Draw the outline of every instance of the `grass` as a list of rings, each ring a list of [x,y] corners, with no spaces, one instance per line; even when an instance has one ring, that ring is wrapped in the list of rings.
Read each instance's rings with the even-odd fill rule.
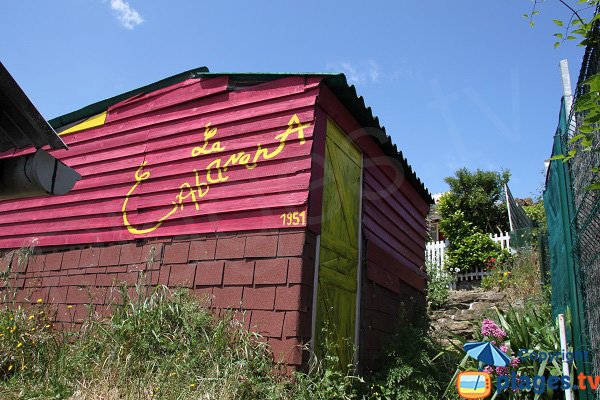
[[[491,289],[500,290],[506,295],[506,300],[508,304],[522,304],[529,307],[543,308],[545,313],[549,312],[550,302],[549,287],[542,285],[542,280],[539,253],[535,247],[521,249],[511,257],[511,261],[503,268],[497,268],[489,275],[483,278],[482,283],[482,288],[489,290]]]
[[[361,377],[339,369],[335,351],[331,351],[320,360],[313,359],[308,371],[298,372],[291,378],[281,373],[283,366],[274,363],[264,338],[243,329],[243,324],[230,313],[216,318],[201,300],[185,292],[158,287],[151,290],[141,286],[131,296],[126,288],[120,289],[122,302],[114,306],[110,319],[100,319],[91,315],[79,329],[53,330],[51,307],[40,302],[26,308],[16,305],[0,309],[0,399],[75,399],[79,400],[156,399],[253,399],[310,399],[333,400],[374,399],[439,399],[440,389],[445,385],[439,382],[439,366],[432,362],[432,355],[437,351],[423,333],[405,325],[387,344],[381,360],[382,368],[366,377]]]
[[[288,400],[420,399],[440,399],[439,367],[431,358],[437,351],[423,330],[404,324],[385,346],[379,370],[362,377],[353,373],[352,368],[340,369],[335,346],[340,342],[329,336],[333,330],[323,332],[323,338],[329,338],[322,360],[313,357],[307,371],[296,372],[292,378],[284,374],[285,366],[274,363],[265,338],[244,329],[238,314],[224,313],[218,317],[204,305],[204,301],[181,290],[172,290],[162,286],[151,288],[144,285],[142,277],[134,292],[126,287],[112,289],[120,291],[109,318],[101,318],[91,313],[81,326],[53,327],[55,307],[39,301],[31,306],[23,306],[15,303],[15,292],[8,287],[11,274],[9,270],[2,274],[4,284],[0,290],[0,399],[71,399],[76,400],[166,399],[225,400],[242,399]],[[17,265],[27,262],[31,248],[24,248],[12,254]]]
[[[121,289],[122,302],[114,307],[112,317],[103,320],[90,316],[79,329],[74,331],[51,329],[51,307],[40,303],[26,309],[15,304],[0,310],[0,398],[5,399],[220,399],[356,399],[363,379],[327,366],[337,364],[332,356],[311,364],[309,372],[299,372],[291,379],[281,372],[283,367],[273,362],[265,338],[243,329],[243,324],[230,313],[217,318],[196,298],[183,291],[172,291],[162,286],[149,291],[141,285],[132,297],[126,288]]]

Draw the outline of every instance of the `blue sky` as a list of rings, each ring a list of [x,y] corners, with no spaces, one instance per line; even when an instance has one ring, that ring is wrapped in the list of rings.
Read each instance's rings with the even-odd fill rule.
[[[552,34],[558,30],[551,18],[568,18],[567,11],[555,0],[545,0],[533,29],[522,16],[532,8],[529,0],[383,1],[279,1],[213,1],[92,0],[4,1],[0,13],[0,59],[46,118],[53,118],[94,102],[198,66],[208,66],[211,71],[342,72],[354,83],[428,188],[434,193],[447,190],[443,178],[462,167],[512,171],[511,188],[515,196],[524,197],[538,193],[543,183],[543,161],[548,157],[560,107],[561,86],[558,65],[560,59],[569,58],[573,80],[577,76],[583,51],[570,42],[554,50]]]

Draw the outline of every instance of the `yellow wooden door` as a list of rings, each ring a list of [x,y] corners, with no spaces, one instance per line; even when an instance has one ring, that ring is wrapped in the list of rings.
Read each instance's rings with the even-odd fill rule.
[[[362,157],[360,152],[339,128],[328,120],[326,136],[323,197],[322,224],[320,241],[319,272],[318,278],[315,339],[317,356],[323,357],[325,353],[338,356],[340,367],[345,368],[353,362],[355,334],[357,290],[357,274],[359,255],[359,230],[361,191],[361,171]]]

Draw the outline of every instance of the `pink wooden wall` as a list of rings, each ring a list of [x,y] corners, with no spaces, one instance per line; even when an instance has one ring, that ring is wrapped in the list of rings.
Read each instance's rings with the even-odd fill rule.
[[[0,248],[18,248],[35,238],[40,246],[109,242],[186,234],[278,228],[297,228],[307,223],[306,213],[310,175],[314,112],[319,80],[302,77],[288,77],[238,90],[228,90],[228,76],[203,79],[192,79],[112,105],[102,126],[61,136],[70,150],[50,151],[53,155],[78,171],[83,178],[68,195],[23,199],[0,202]],[[0,154],[0,158],[28,152]],[[295,212],[294,219],[283,214]]]

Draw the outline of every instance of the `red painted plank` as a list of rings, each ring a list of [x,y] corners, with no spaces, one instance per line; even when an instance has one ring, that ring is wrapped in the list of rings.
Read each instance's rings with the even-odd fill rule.
[[[258,226],[262,229],[296,229],[298,227],[282,226],[281,214],[294,211],[299,212],[306,211],[305,207],[285,207],[276,209],[260,210],[238,213],[233,213],[206,220],[200,224],[195,224],[193,233],[198,234],[214,232],[222,232],[246,230],[256,230]],[[132,240],[140,237],[133,235],[126,230],[119,227],[112,227],[102,231],[92,231],[84,228],[79,231],[67,232],[58,231],[47,234],[36,234],[22,235],[17,237],[3,238],[2,243],[3,248],[17,248],[28,244],[32,238],[36,238],[38,246],[49,246]],[[168,221],[153,235],[147,236],[166,237],[190,233],[189,224],[181,225],[178,220],[174,222]]]
[[[89,208],[93,207],[94,213],[86,214],[85,210],[80,213],[76,210],[67,216],[58,215],[57,219],[45,220],[41,223],[37,221],[22,222],[14,225],[3,236],[25,235],[32,232],[38,234],[55,232],[78,231],[85,227],[86,231],[95,230],[101,230],[106,227],[119,226],[123,227],[123,218],[120,209],[122,205],[121,199],[114,199],[106,202],[96,202],[92,204],[80,204],[79,208]],[[307,198],[307,193],[290,192],[260,195],[249,197],[200,202],[199,210],[195,210],[194,205],[185,205],[183,210],[175,212],[167,221],[185,220],[188,233],[194,233],[199,224],[213,215],[223,214],[233,212],[246,212],[255,210],[293,206],[300,206],[306,204]],[[136,212],[135,209],[127,213],[128,220],[131,224],[140,229],[155,225],[157,221],[172,209],[171,204],[141,212]],[[1,230],[8,229],[2,226]]]
[[[112,143],[114,147],[110,148],[102,147],[100,151],[90,145],[82,156],[77,154],[80,152],[68,153],[66,149],[50,153],[62,160],[69,165],[74,167],[82,164],[126,156],[132,154],[137,154],[141,151],[145,151],[146,143],[142,142],[145,135],[149,141],[148,146],[157,139],[149,132],[141,135],[137,134],[130,138],[130,133],[128,132],[115,139]],[[196,144],[203,138],[206,124],[210,122],[212,127],[217,127],[217,134],[213,139],[222,141],[231,136],[242,134],[249,136],[254,131],[235,129],[229,129],[227,124],[236,123],[244,119],[243,113],[229,113],[226,118],[217,118],[217,122],[206,118],[196,132],[188,132],[182,136],[180,131],[176,136],[166,139],[158,139],[156,146],[149,147],[148,151],[163,149],[167,151],[180,145],[182,146]],[[280,124],[272,128],[273,139],[278,134],[285,131],[291,116],[297,114],[293,108],[291,112],[287,112],[285,116],[275,122]],[[262,110],[247,110],[251,114],[258,112],[268,114],[269,110],[263,106]],[[299,114],[299,118],[302,123],[311,123],[312,118],[301,119]],[[305,131],[306,136],[312,136],[312,130],[309,126]],[[132,147],[131,143],[141,143]],[[75,150],[78,146],[73,146]]]
[[[425,219],[421,217],[415,217],[416,209],[415,211],[410,202],[401,200],[402,198],[398,189],[393,190],[391,186],[381,185],[373,176],[370,172],[365,172],[365,186],[364,191],[365,201],[371,202],[375,204],[382,204],[387,205],[392,212],[388,218],[398,218],[404,220],[415,232],[419,232],[426,227]]]
[[[378,242],[385,243],[393,249],[393,253],[398,255],[398,257],[403,263],[411,265],[418,269],[424,265],[424,255],[420,257],[411,251],[401,242],[391,235],[374,221],[371,216],[364,214],[363,219],[365,227],[366,237],[372,240],[375,236]]]
[[[423,258],[423,265],[417,265],[408,259],[400,252],[394,247],[394,243],[390,243],[378,235],[375,228],[374,230],[375,225],[369,225],[365,230],[365,235],[368,241],[372,241],[391,255],[401,264],[415,271],[420,271],[422,266],[424,266],[424,255]],[[365,216],[365,219],[368,219],[368,216]]]
[[[141,158],[131,164],[130,168],[108,174],[86,177],[77,183],[74,189],[68,194],[61,196],[41,197],[21,199],[20,201],[6,200],[0,203],[0,212],[3,216],[2,220],[6,221],[10,212],[24,215],[16,221],[25,221],[29,219],[27,212],[59,204],[71,204],[82,201],[100,199],[112,196],[117,192],[122,199],[134,183],[135,172],[143,160]],[[310,170],[310,159],[306,158],[283,158],[263,163],[264,168],[255,168],[253,174],[242,166],[238,175],[236,172],[236,182],[243,182],[249,180],[291,175]],[[172,187],[174,177],[167,171],[165,176],[158,175],[152,170],[151,179],[166,187]],[[152,193],[152,186],[147,185],[146,193]],[[190,171],[194,164],[190,163],[185,170]]]
[[[308,210],[309,214],[309,229],[316,234],[321,234],[323,191],[324,173],[325,138],[327,126],[327,116],[321,108],[317,107],[315,113],[315,118],[313,136],[313,147],[311,161],[311,170],[312,176],[310,185]]]
[[[423,292],[426,287],[426,276],[423,271],[418,270],[414,270],[410,268],[395,268],[395,271],[391,266],[399,262],[390,253],[372,241],[369,241],[367,245],[368,262],[367,269],[368,271],[371,266],[376,265],[380,267],[384,270],[389,271],[393,276],[397,277],[407,283],[411,286]]]
[[[109,113],[107,118],[107,122],[112,122],[141,114],[166,108],[187,101],[194,100],[227,91],[228,77],[224,76],[210,79],[190,79],[162,89],[115,104],[108,109]]]
[[[159,118],[150,118],[145,114],[144,122],[136,121],[108,123],[99,127],[62,136],[64,141],[70,146],[76,143],[95,141],[100,138],[104,138],[116,134],[122,135],[124,132],[137,129],[147,130],[151,138],[166,135],[175,128],[175,132],[194,129],[203,129],[207,122],[211,122],[213,126],[218,123],[222,125],[226,122],[237,121],[235,113],[248,108],[260,108],[266,100],[272,102],[277,101],[284,103],[289,100],[290,93],[282,91],[279,95],[280,99],[273,99],[265,97],[265,93],[240,91],[223,93],[218,99],[213,96],[203,102],[199,101],[185,103],[183,111],[176,113],[177,118],[163,119],[159,113]],[[313,99],[308,101],[309,106],[313,106],[317,93],[316,89],[305,93],[295,94],[294,99],[302,98]],[[222,116],[225,111],[233,111],[229,114],[234,116],[224,121],[212,120],[213,116]],[[289,117],[292,108],[286,108],[279,111]],[[268,123],[268,118],[278,112],[273,111],[270,115],[261,115]],[[172,108],[168,111],[173,114],[176,110]],[[280,126],[284,126],[288,120],[282,122]],[[307,109],[312,117],[312,109]],[[159,125],[152,129],[151,125]],[[301,122],[305,119],[301,117]],[[260,118],[257,122],[261,122]]]
[[[383,211],[373,207],[370,207],[364,211],[369,218],[367,219],[376,225],[379,233],[386,241],[398,243],[398,248],[402,250],[403,254],[417,265],[419,265],[422,261],[425,250],[425,240],[420,240],[416,241],[407,235],[398,227],[385,218],[385,214]],[[422,242],[424,246],[420,246]],[[370,230],[373,227],[369,226]]]
[[[133,181],[125,186],[120,186],[99,192],[92,192],[94,196],[82,196],[76,193],[69,195],[62,196],[62,201],[51,204],[43,203],[40,198],[35,200],[42,204],[34,209],[26,203],[20,208],[11,210],[1,210],[3,217],[0,221],[0,231],[7,225],[32,221],[36,222],[64,218],[91,216],[101,213],[120,213],[126,194],[133,185]],[[276,175],[276,167],[272,172],[271,177],[266,179],[247,177],[248,179],[235,184],[221,185],[211,185],[207,194],[202,200],[202,204],[209,201],[231,199],[252,196],[274,194],[291,191],[304,192],[308,189],[309,172],[286,176]],[[170,205],[180,192],[176,183],[172,179],[165,182],[171,185],[161,185],[157,188],[144,187],[144,194],[140,190],[140,186],[130,197],[134,198],[136,193],[140,194],[137,207],[142,208]],[[188,201],[183,201],[184,206],[192,205],[191,196]],[[135,210],[129,202],[128,210]],[[263,205],[268,207],[268,200]]]

